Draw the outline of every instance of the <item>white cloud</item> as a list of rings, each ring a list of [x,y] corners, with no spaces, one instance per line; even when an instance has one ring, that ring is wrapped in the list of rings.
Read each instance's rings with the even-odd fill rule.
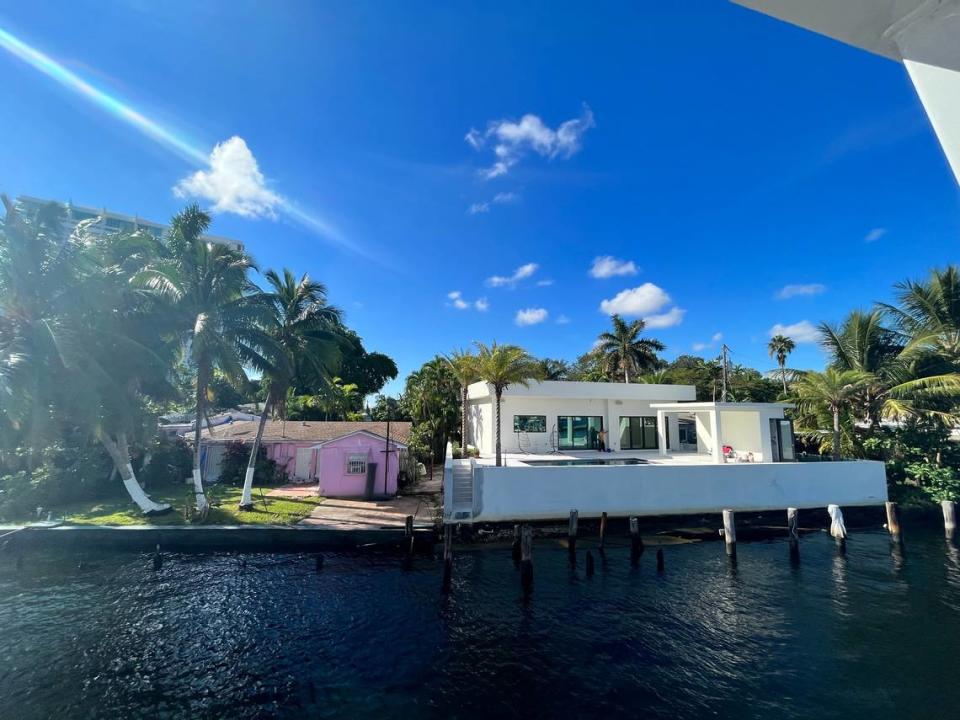
[[[608,256],[599,256],[594,259],[593,264],[589,272],[590,276],[601,279],[617,276],[636,275],[639,270],[633,261],[627,261],[607,255]]]
[[[864,242],[871,243],[879,240],[885,236],[888,232],[887,228],[881,227],[877,227],[879,228],[874,228],[869,231],[864,238]]]
[[[506,286],[513,287],[520,281],[533,275],[539,267],[537,263],[527,263],[517,268],[511,276],[492,276],[487,279],[487,284],[493,287],[499,287]]]
[[[461,291],[452,291],[447,294],[449,301],[448,305],[460,310],[467,310],[473,308],[482,312],[486,311],[489,307],[489,303],[485,297],[472,302],[463,298]]]
[[[488,202],[472,203],[467,210],[468,214],[473,215],[485,213],[489,212],[490,207]]]
[[[600,306],[601,311],[610,315],[617,314],[629,317],[641,317],[655,313],[671,302],[669,295],[660,287],[648,282],[640,286],[622,291],[612,298],[603,300]]]
[[[642,317],[648,329],[666,328],[681,324],[687,310],[676,307],[674,307],[665,313]]]
[[[541,287],[548,287],[554,285],[554,280],[550,279],[543,279],[536,282],[536,286]]]
[[[283,197],[267,188],[264,176],[260,171],[256,160],[243,138],[234,136],[216,145],[208,158],[209,168],[197,171],[177,183],[173,190],[178,198],[199,198],[213,203],[212,208],[214,212],[232,213],[251,218],[267,217],[275,219],[278,209],[284,206]]]
[[[809,320],[803,320],[792,324],[784,324],[778,323],[771,327],[767,334],[771,337],[778,335],[784,335],[792,339],[798,343],[813,343],[819,341],[819,333],[816,327]]]
[[[515,323],[519,326],[528,326],[544,322],[548,317],[548,311],[543,308],[529,308],[516,311]]]
[[[556,318],[555,323],[559,325],[569,324],[571,321],[569,317],[563,314],[561,314]]]
[[[507,204],[515,202],[519,200],[519,194],[512,192],[499,192],[493,198],[493,202],[500,204]]]
[[[723,339],[723,334],[720,332],[716,332],[711,337],[710,342],[694,342],[691,347],[694,351],[699,352],[713,348]]]
[[[492,141],[495,160],[491,166],[480,172],[483,178],[490,179],[507,174],[528,152],[532,151],[543,157],[552,159],[556,157],[568,158],[580,150],[583,134],[595,125],[593,114],[589,107],[584,104],[581,116],[561,123],[555,130],[546,125],[536,114],[526,114],[517,122],[504,119],[490,122],[484,132],[472,128],[464,138],[475,150],[480,151]]]
[[[823,293],[827,289],[825,285],[818,283],[812,283],[808,284],[790,284],[786,285],[775,294],[775,298],[779,300],[786,300],[794,297],[803,296],[811,296]]]

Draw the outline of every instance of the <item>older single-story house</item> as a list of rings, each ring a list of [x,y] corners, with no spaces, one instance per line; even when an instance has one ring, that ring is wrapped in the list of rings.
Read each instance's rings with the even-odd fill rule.
[[[396,493],[399,474],[404,462],[412,425],[408,422],[389,422],[389,446],[387,440],[388,422],[290,421],[267,420],[262,441],[267,457],[284,468],[293,482],[318,483],[318,493],[328,496],[392,495]],[[258,421],[241,421],[202,430],[201,437],[202,472],[205,482],[217,482],[223,454],[228,444],[238,442],[251,445],[256,436]]]

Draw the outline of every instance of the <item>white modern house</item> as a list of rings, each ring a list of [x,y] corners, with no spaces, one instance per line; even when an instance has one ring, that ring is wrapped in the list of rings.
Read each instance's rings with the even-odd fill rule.
[[[448,522],[495,522],[565,518],[575,508],[582,517],[698,513],[731,509],[751,512],[772,509],[881,504],[887,499],[884,464],[875,461],[797,462],[792,422],[785,414],[792,406],[785,403],[696,402],[694,386],[614,383],[538,382],[508,387],[501,400],[501,439],[503,466],[495,465],[496,401],[492,387],[482,381],[468,387],[468,443],[479,450],[480,458],[446,461],[444,481],[444,519]],[[606,449],[599,449],[604,436]]]

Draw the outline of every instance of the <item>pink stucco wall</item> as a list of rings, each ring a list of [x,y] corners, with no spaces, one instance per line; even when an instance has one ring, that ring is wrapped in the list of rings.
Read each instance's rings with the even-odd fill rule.
[[[303,441],[305,442],[272,442],[264,443],[266,454],[268,458],[274,461],[280,466],[285,469],[291,481],[297,481],[295,474],[296,453],[298,448],[308,448],[312,447],[317,443]],[[310,473],[310,478],[316,478],[316,456],[311,460]],[[301,483],[305,480],[300,478]]]
[[[397,446],[392,443],[389,461],[389,475],[386,479],[386,493],[385,490],[385,440],[360,433],[348,436],[327,443],[318,451],[319,461],[320,494],[329,497],[356,497],[364,495],[366,488],[366,475],[351,475],[346,473],[348,455],[366,454],[368,463],[377,462],[374,495],[392,495],[396,494],[399,469],[399,454]]]

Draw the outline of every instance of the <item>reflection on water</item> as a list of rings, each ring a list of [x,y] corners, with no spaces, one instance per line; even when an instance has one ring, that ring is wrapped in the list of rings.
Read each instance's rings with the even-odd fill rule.
[[[571,569],[565,548],[536,544],[534,592],[526,604],[509,548],[458,552],[450,594],[440,593],[442,563],[421,557],[404,573],[397,558],[329,554],[319,574],[313,557],[300,555],[165,555],[162,570],[154,573],[150,555],[28,555],[20,573],[9,555],[0,557],[0,717],[445,717],[845,718],[941,717],[960,700],[954,656],[960,634],[960,556],[939,532],[909,534],[909,559],[896,560],[885,532],[852,534],[843,555],[826,533],[801,539],[802,562],[791,562],[787,541],[738,544],[737,564],[731,564],[720,542],[669,547],[665,573],[658,576],[652,552],[631,569],[628,547],[610,547],[596,557],[595,575],[586,577],[584,541],[577,566]]]

